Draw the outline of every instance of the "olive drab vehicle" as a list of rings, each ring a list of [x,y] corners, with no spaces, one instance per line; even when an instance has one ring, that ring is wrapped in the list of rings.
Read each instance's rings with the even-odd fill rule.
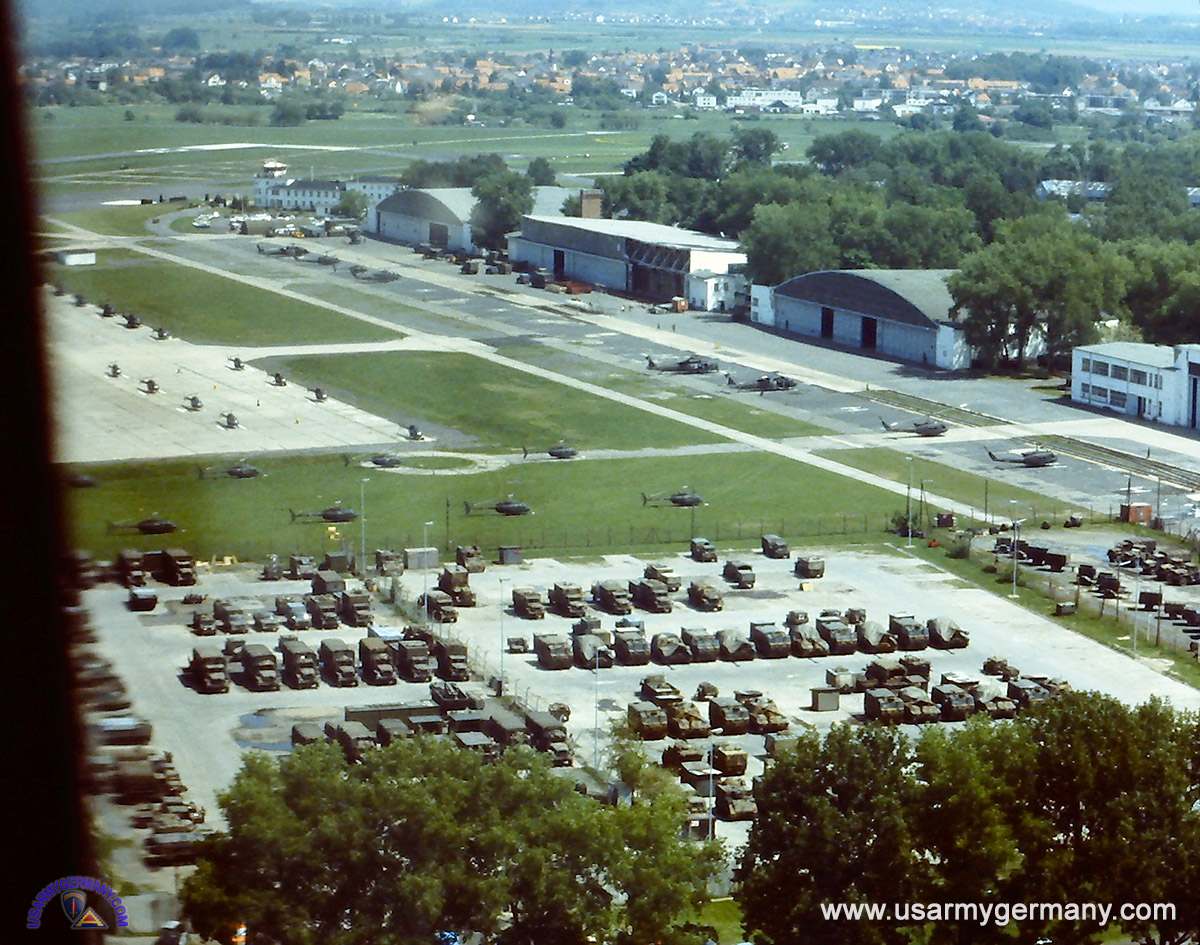
[[[595,604],[607,612],[618,616],[631,614],[633,609],[631,597],[627,586],[616,580],[607,580],[593,584],[592,591],[592,597]]]
[[[682,643],[690,652],[691,662],[698,663],[716,662],[720,657],[720,645],[716,635],[704,628],[682,628],[680,634]]]
[[[628,704],[628,720],[630,728],[638,737],[647,740],[656,740],[666,737],[668,730],[668,721],[666,713],[661,707],[646,701],[639,701]]]
[[[203,693],[224,693],[229,691],[229,683],[226,657],[216,645],[207,643],[193,648],[189,672],[196,690]]]
[[[737,588],[745,589],[754,588],[756,577],[750,564],[744,561],[732,560],[727,560],[723,567],[723,577]]]
[[[569,669],[573,662],[573,653],[571,644],[565,635],[556,633],[544,634],[534,634],[534,651],[541,669],[554,670]]]
[[[668,592],[673,593],[679,591],[682,585],[681,579],[671,567],[652,563],[645,566],[643,577],[648,580],[658,581],[663,584]]]
[[[653,613],[668,613],[672,611],[673,605],[667,594],[667,586],[660,581],[647,579],[630,581],[628,586],[630,595],[638,607]]]
[[[353,649],[339,638],[328,638],[321,641],[319,652],[321,663],[327,680],[332,685],[344,687],[359,685]]]
[[[614,631],[614,650],[616,661],[622,665],[647,665],[651,657],[651,648],[643,630],[638,628],[622,628]]]
[[[582,589],[577,585],[556,582],[549,591],[549,603],[556,613],[562,616],[570,618],[583,617],[587,612]]]
[[[718,631],[717,635],[722,661],[737,662],[755,660],[758,651],[748,637],[739,631],[727,628]]]
[[[319,685],[319,669],[317,655],[308,644],[294,638],[285,638],[280,641],[280,648],[283,658],[283,679],[292,689],[315,688]]]
[[[690,546],[689,553],[693,560],[700,562],[717,562],[717,556],[715,548],[712,542],[704,538],[693,538],[690,542]]]
[[[542,593],[537,589],[530,587],[517,587],[512,589],[512,599],[513,611],[517,616],[527,619],[544,619],[546,615],[546,605]]]
[[[651,652],[653,660],[660,665],[673,665],[686,664],[692,662],[692,655],[690,649],[685,646],[681,638],[677,633],[664,631],[654,634],[651,643]]]

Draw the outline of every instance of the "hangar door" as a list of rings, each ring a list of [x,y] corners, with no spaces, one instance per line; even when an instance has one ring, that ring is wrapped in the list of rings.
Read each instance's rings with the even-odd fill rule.
[[[872,350],[876,348],[877,342],[877,334],[878,324],[877,319],[864,316],[861,321],[861,347]]]
[[[449,233],[447,224],[431,222],[429,225],[429,242],[433,247],[443,248],[447,247],[449,242]]]

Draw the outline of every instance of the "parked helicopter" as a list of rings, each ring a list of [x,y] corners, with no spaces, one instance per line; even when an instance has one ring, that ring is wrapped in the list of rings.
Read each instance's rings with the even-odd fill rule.
[[[169,340],[172,336],[170,331],[162,326],[153,328],[152,338],[155,340]]]
[[[344,506],[338,502],[317,512],[299,512],[289,509],[291,516],[291,521],[324,521],[334,523],[341,523],[353,521],[359,517],[357,512]]]
[[[547,449],[540,449],[532,451],[536,453],[546,453],[551,457],[557,459],[568,459],[573,458],[578,455],[578,450],[561,441],[557,444]],[[523,447],[523,457],[527,457],[532,452],[527,448]]]
[[[189,411],[195,412],[201,410],[203,406],[203,402],[199,396],[195,394],[189,394],[184,399],[184,408]]]
[[[124,322],[123,327],[131,330],[139,328],[142,324],[142,320],[136,315],[132,313],[127,313],[123,316]]]
[[[245,362],[239,357],[235,356],[227,359],[231,361],[231,370],[241,371],[245,369]]]
[[[222,470],[226,476],[236,479],[248,479],[255,478],[261,475],[262,471],[257,467],[247,463],[243,460],[239,460],[231,466]],[[206,478],[208,474],[214,471],[218,467],[198,467],[199,478]]]
[[[144,393],[151,394],[157,393],[160,389],[158,383],[152,378],[146,378],[141,380],[141,382],[145,387]]]
[[[109,377],[115,378],[121,376],[122,372],[118,363],[114,362],[108,366],[107,373]]]
[[[397,280],[400,276],[395,272],[384,270],[371,271],[367,267],[360,265],[355,265],[350,268],[351,275],[356,279],[366,281],[386,283]]]
[[[686,374],[701,374],[714,372],[718,370],[717,362],[693,355],[677,362],[665,363],[656,362],[653,358],[647,355],[648,369],[664,372],[670,372]]]
[[[322,387],[317,387],[310,390],[314,397],[315,401],[319,403],[324,402],[328,400],[328,394]]]
[[[1005,457],[997,456],[991,449],[987,451],[989,456],[994,462],[1021,465],[1032,468],[1039,468],[1057,463],[1057,455],[1053,451],[1040,447],[1032,449],[1020,451],[1016,457]]]
[[[666,503],[679,507],[694,507],[703,504],[703,498],[686,486],[672,493],[665,492],[652,495],[641,493],[643,505]]]
[[[940,436],[947,432],[948,426],[945,422],[932,418],[919,419],[906,423],[890,423],[880,418],[884,429],[893,432],[910,432],[923,437],[933,437]]]
[[[323,254],[316,257],[316,262],[321,265],[334,267],[335,272],[337,266],[341,261],[339,257],[327,254]]]
[[[163,519],[156,514],[135,523],[110,523],[107,529],[111,532],[122,530],[136,530],[142,534],[150,535],[167,534],[175,531],[178,526],[173,522]]]
[[[763,393],[771,391],[782,391],[794,389],[798,382],[794,379],[778,373],[763,375],[751,381],[745,382],[737,382],[729,372],[725,372],[727,379],[727,386],[731,386],[738,390],[749,390]]]
[[[234,429],[239,427],[239,421],[235,414],[229,412],[221,415],[221,425],[228,429]]]
[[[348,466],[354,463],[363,463],[368,462],[379,468],[396,468],[402,466],[402,460],[400,456],[393,454],[380,452],[367,456],[352,456],[348,454],[343,455],[344,465]]]
[[[465,514],[469,515],[472,511],[483,510],[493,510],[502,515],[510,516],[532,514],[532,510],[530,506],[510,496],[493,503],[486,503],[472,504],[464,501]]]

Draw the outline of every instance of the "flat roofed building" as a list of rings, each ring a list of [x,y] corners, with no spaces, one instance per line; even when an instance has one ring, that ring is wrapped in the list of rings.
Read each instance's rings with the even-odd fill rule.
[[[1200,344],[1169,346],[1129,342],[1113,342],[1076,347],[1072,354],[1071,397],[1073,402],[1169,425],[1196,428],[1200,427]]]

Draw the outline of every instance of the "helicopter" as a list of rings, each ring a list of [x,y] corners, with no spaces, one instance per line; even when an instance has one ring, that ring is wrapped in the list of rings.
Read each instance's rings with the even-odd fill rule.
[[[690,487],[686,486],[672,493],[660,493],[652,495],[641,493],[643,505],[647,505],[667,502],[677,507],[694,507],[703,504],[703,498],[695,492],[691,491]]]
[[[152,336],[154,340],[166,340],[172,337],[170,331],[164,327],[157,327],[153,329],[153,334]]]
[[[101,307],[100,315],[105,318],[114,316],[116,313],[115,307],[109,302],[104,302]]]
[[[132,313],[126,313],[124,316],[124,323],[123,327],[127,329],[136,329],[140,327],[142,323],[141,319],[136,315]]]
[[[245,369],[245,362],[239,357],[235,356],[227,359],[231,361],[231,370],[241,371]]]
[[[258,477],[262,474],[261,470],[257,467],[247,463],[243,460],[239,460],[231,466],[222,470],[228,477],[236,479],[250,479]],[[198,467],[198,474],[201,479],[206,478],[208,473],[212,472],[217,467]]]
[[[493,510],[502,515],[510,516],[532,514],[532,510],[530,506],[518,500],[517,501],[510,494],[507,498],[493,503],[486,503],[472,504],[464,501],[465,514],[469,515],[472,511],[481,510]]]
[[[733,387],[737,390],[746,390],[757,391],[761,394],[770,391],[782,391],[794,389],[798,382],[794,379],[777,373],[773,374],[763,375],[751,381],[745,382],[737,382],[729,372],[725,372],[727,379],[727,385]]]
[[[107,373],[109,377],[115,378],[120,377],[122,373],[119,364],[113,361],[108,367]]]
[[[323,254],[316,257],[316,262],[321,265],[334,267],[335,272],[337,266],[341,261],[339,257],[327,254]]]
[[[221,424],[227,429],[234,429],[239,427],[239,421],[235,414],[230,412],[221,415]]]
[[[545,450],[534,450],[533,452],[538,453],[545,452],[551,457],[557,459],[568,459],[573,458],[578,455],[578,450],[560,441],[559,443]],[[531,451],[523,446],[523,457],[527,458]]]
[[[195,394],[190,394],[184,398],[184,406],[186,410],[193,411],[198,411],[203,408],[203,403],[200,397]]]
[[[287,381],[284,377],[281,372],[275,372],[270,382],[272,386],[281,387],[287,386]]]
[[[923,437],[933,437],[940,436],[947,432],[948,426],[944,421],[928,418],[912,421],[906,424],[888,422],[879,417],[885,430],[896,432],[910,432]]]
[[[314,397],[317,403],[328,401],[328,394],[323,388],[319,387],[310,390]]]
[[[145,387],[145,393],[150,394],[156,394],[160,389],[158,383],[152,378],[144,378],[141,382]]]
[[[1038,468],[1048,466],[1057,462],[1057,455],[1050,450],[1040,447],[1032,449],[1020,451],[1018,457],[1000,457],[990,450],[987,451],[989,456],[994,462],[1021,465],[1032,468]]]
[[[686,374],[699,374],[710,373],[718,370],[718,363],[695,355],[691,355],[686,358],[677,362],[667,363],[656,362],[652,357],[646,356],[649,369],[664,372],[670,372]]]
[[[173,522],[163,519],[156,514],[135,523],[109,523],[109,531],[136,529],[140,534],[150,535],[167,534],[175,531],[178,526]]]
[[[317,512],[299,512],[289,509],[291,516],[291,521],[304,520],[321,520],[333,523],[341,523],[353,521],[359,517],[357,512],[344,506],[338,502]]]
[[[396,468],[402,466],[402,459],[398,455],[387,453],[377,453],[367,457],[356,457],[345,454],[343,456],[344,465],[348,466],[356,462],[362,463],[367,462],[379,468]]]

